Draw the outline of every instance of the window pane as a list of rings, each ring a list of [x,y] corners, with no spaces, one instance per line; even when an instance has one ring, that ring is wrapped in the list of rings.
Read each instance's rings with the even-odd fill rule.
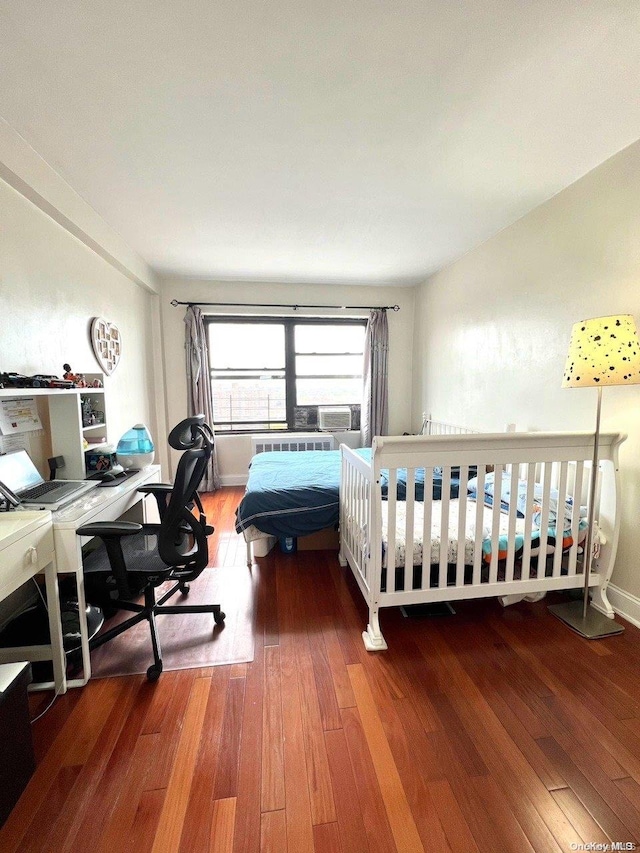
[[[362,355],[307,355],[303,356],[297,355],[296,360],[296,376],[361,376],[363,365]]]
[[[362,353],[364,348],[365,327],[361,325],[295,325],[295,353]]]
[[[242,422],[256,422],[281,421],[286,423],[285,388],[284,379],[216,379],[212,380],[214,419],[216,426],[224,424],[238,424],[238,428],[242,428]]]
[[[362,395],[362,378],[350,379],[300,379],[296,380],[297,406],[316,405],[360,404]]]
[[[245,369],[249,368],[284,369],[285,362],[284,347],[284,326],[277,324],[243,323],[210,323],[208,327],[210,360],[211,367],[215,369],[236,368]]]

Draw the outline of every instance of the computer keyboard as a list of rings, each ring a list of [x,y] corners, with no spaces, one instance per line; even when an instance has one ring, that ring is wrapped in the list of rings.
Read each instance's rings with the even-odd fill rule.
[[[31,500],[36,499],[49,492],[60,487],[58,483],[49,481],[22,492],[20,496],[22,500]]]

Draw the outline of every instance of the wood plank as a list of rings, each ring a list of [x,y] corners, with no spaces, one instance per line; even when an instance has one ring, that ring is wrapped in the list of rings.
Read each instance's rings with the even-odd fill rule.
[[[262,756],[262,744],[264,680],[266,597],[268,578],[275,584],[275,575],[266,575],[261,565],[254,565],[252,570],[256,583],[256,604],[254,661],[249,665],[246,679],[238,769],[235,827],[233,853],[259,853],[261,828],[261,768],[256,768],[257,756]]]
[[[232,853],[233,849],[234,831],[236,808],[236,797],[213,801],[213,814],[211,823],[209,853]],[[190,848],[193,850],[198,848]]]
[[[479,853],[478,847],[450,786],[448,779],[442,779],[428,782],[428,789],[451,850],[457,853]]]
[[[162,811],[152,847],[153,853],[174,853],[178,849],[192,781],[211,684],[211,679],[196,679],[193,685],[184,717],[184,721]]]
[[[340,730],[333,730],[325,733],[325,738],[333,788],[335,794],[337,822],[341,846],[345,851],[368,851],[369,847],[362,814],[358,797],[358,784],[354,776],[344,731]]]
[[[144,783],[153,761],[153,756],[157,749],[159,733],[141,735],[135,746],[127,775],[121,782],[121,786],[96,847],[97,853],[109,853],[125,849],[132,834],[132,829],[144,792]]]
[[[104,813],[109,811],[109,802],[101,800],[99,804],[93,802],[96,793],[101,787],[107,766],[133,706],[140,679],[132,680],[119,680],[118,700],[114,705],[109,716],[99,731],[93,729],[97,735],[94,746],[86,760],[66,803],[66,808],[54,826],[48,842],[52,850],[60,851],[73,851],[76,836],[83,822],[87,809],[95,812],[98,820],[104,820]],[[72,752],[76,754],[75,748]]]
[[[100,793],[100,801],[87,811],[82,821],[76,821],[76,828],[74,834],[70,834],[68,846],[73,849],[81,843],[89,849],[97,849],[104,835],[104,830],[122,790],[122,779],[128,775],[140,733],[154,694],[154,686],[145,680],[138,679],[130,704],[123,702],[122,712],[125,717],[122,722],[117,740],[99,781]],[[87,787],[87,779],[81,779],[80,784]]]
[[[261,811],[266,812],[274,812],[285,808],[285,799],[283,743],[282,720],[282,703],[280,661],[280,651],[278,646],[267,646],[264,651],[264,683],[261,789]]]
[[[303,640],[298,645],[296,652],[297,656],[301,710],[309,786],[309,792],[312,821],[314,825],[335,822],[336,814],[324,734],[324,728],[317,686],[316,673],[306,644]]]
[[[345,853],[340,841],[339,831],[337,823],[317,825],[313,827],[315,853]],[[273,853],[277,853],[274,849]]]
[[[206,850],[210,842],[210,832],[215,801],[212,794],[212,784],[219,764],[226,699],[232,668],[218,667],[213,668],[201,736],[192,778],[191,789],[184,820],[184,827],[180,841],[180,850],[188,852],[196,850]]]
[[[151,853],[153,848],[156,834],[160,821],[165,800],[166,789],[154,789],[141,792],[140,801],[132,824],[130,828],[130,833],[127,845],[122,850],[128,853]]]
[[[595,820],[571,788],[562,788],[553,791],[552,795],[585,843],[606,844],[612,841]]]
[[[633,805],[636,810],[640,811],[640,787],[634,778],[627,777],[626,778],[615,780],[616,787],[620,790],[628,801]]]
[[[286,815],[284,810],[264,812],[261,817],[261,834],[260,849],[261,853],[287,853]]]
[[[541,747],[553,762],[559,767],[562,774],[576,794],[588,812],[609,837],[618,840],[627,839],[630,829],[624,822],[624,815],[616,813],[621,806],[623,798],[618,793],[615,806],[607,802],[598,790],[593,786],[556,741],[552,738],[545,738],[538,741]],[[634,819],[629,821],[634,824]]]
[[[373,699],[363,668],[359,663],[348,667],[362,725],[369,746],[391,829],[397,848],[405,853],[424,850],[414,819],[406,799],[400,778]]]
[[[213,794],[215,800],[229,799],[237,796],[239,757],[242,728],[243,710],[245,686],[245,679],[229,679],[217,760]]]
[[[313,833],[309,789],[310,781],[307,770],[298,669],[295,644],[296,630],[300,630],[300,617],[294,587],[293,573],[290,569],[277,574],[280,627],[283,732],[284,742],[285,792],[287,808],[287,837],[288,849],[297,853],[313,853]]]
[[[452,657],[450,648],[439,631],[430,637],[429,654],[437,654],[447,665],[449,681],[447,695],[470,737],[478,746],[478,752],[496,782],[526,835],[536,850],[554,850],[576,841],[575,831],[540,780],[506,733],[479,689],[460,662]],[[514,776],[520,779],[519,791],[516,795],[513,786]]]
[[[345,736],[354,778],[357,780],[356,789],[368,842],[369,853],[386,853],[395,846],[385,807],[372,758],[357,709],[349,708],[342,711],[343,730]]]
[[[66,766],[61,767],[51,787],[47,797],[34,815],[31,825],[34,831],[31,831],[27,838],[23,839],[20,846],[21,853],[38,853],[44,849],[50,832],[54,828],[58,815],[64,810],[66,802],[81,771],[82,766]]]
[[[154,756],[150,771],[145,780],[145,790],[166,789],[168,786],[181,733],[184,718],[192,689],[196,679],[193,670],[183,670],[171,674],[175,675],[173,687],[160,724],[159,732],[161,736],[157,742],[158,752]],[[164,673],[156,686],[162,688],[164,677]],[[143,732],[147,729],[146,725]]]
[[[499,786],[492,777],[476,777],[471,778],[470,783],[475,789],[477,794],[483,802],[490,817],[493,828],[499,841],[498,849],[507,853],[533,853],[539,849],[554,849],[548,846],[541,848],[534,847],[510,808]],[[559,852],[560,848],[554,848]]]

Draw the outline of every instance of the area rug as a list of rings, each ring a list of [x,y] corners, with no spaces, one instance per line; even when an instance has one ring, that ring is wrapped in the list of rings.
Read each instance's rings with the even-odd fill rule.
[[[206,569],[191,585],[189,594],[185,597],[177,593],[168,604],[190,604],[219,603],[226,615],[224,626],[215,626],[212,614],[158,615],[157,620],[164,670],[205,667],[248,662],[253,660],[254,652],[253,628],[254,624],[256,581],[246,565]],[[145,673],[153,661],[149,626],[145,620],[91,653],[92,678]],[[122,611],[105,622],[105,629],[128,617]]]

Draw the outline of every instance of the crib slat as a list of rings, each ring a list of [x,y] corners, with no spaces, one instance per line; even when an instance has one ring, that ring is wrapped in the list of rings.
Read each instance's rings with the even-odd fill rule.
[[[519,473],[519,466],[514,464],[511,471],[510,488],[509,515],[507,560],[505,570],[505,581],[510,582],[513,580],[515,556],[515,536],[517,512],[517,496]]]
[[[407,468],[406,485],[406,508],[405,531],[405,555],[404,578],[404,591],[412,590],[413,582],[414,548],[414,512],[415,490],[415,468]]]
[[[503,465],[495,465],[494,472],[494,489],[492,519],[491,544],[491,557],[489,575],[489,583],[497,583],[499,559],[499,535],[502,481]]]
[[[544,466],[542,505],[542,510],[540,524],[540,547],[538,559],[538,578],[545,577],[546,563],[546,557],[548,538],[549,519],[552,463],[545,461]]]
[[[440,535],[440,549],[438,575],[438,579],[437,584],[439,588],[446,587],[447,583],[448,554],[449,536],[449,520],[451,477],[451,466],[444,466],[442,472],[441,514]]]
[[[466,465],[460,467],[459,478],[459,490],[458,509],[459,513],[458,524],[456,565],[456,587],[462,587],[464,584],[464,576],[466,545],[466,526],[467,504],[467,490],[466,485],[469,478],[469,467]]]
[[[524,539],[523,551],[521,565],[521,579],[527,579],[530,577],[531,565],[531,538],[533,526],[533,515],[534,493],[536,478],[536,463],[529,463],[526,471],[527,488],[524,514],[525,518],[523,539]]]
[[[579,530],[582,489],[584,474],[584,461],[580,460],[575,463],[575,475],[573,488],[574,504],[571,525],[571,530],[572,544],[569,551],[567,563],[567,572],[568,576],[573,576],[576,574]]]
[[[477,494],[476,503],[475,526],[473,569],[473,585],[479,585],[481,581],[481,574],[483,558],[483,548],[484,510],[484,492],[486,477],[486,466],[482,465],[477,467]]]
[[[358,510],[358,524],[354,531],[354,538],[358,536],[358,531],[362,531],[363,535],[354,541],[354,546],[359,554],[360,558],[360,564],[363,576],[368,586],[370,585],[370,563],[368,551],[370,532],[368,529],[368,519],[367,508],[372,498],[372,492],[371,483],[365,479],[363,475],[354,469],[354,473],[357,480],[354,486]]]
[[[559,577],[561,573],[562,555],[562,544],[564,537],[565,521],[564,521],[567,486],[567,478],[568,462],[561,462],[558,483],[558,495],[555,528],[555,532],[556,544],[553,561],[553,577]]]
[[[387,499],[388,525],[387,537],[388,541],[387,548],[387,590],[397,590],[395,577],[396,557],[396,534],[397,512],[397,470],[392,468],[388,473],[388,492]]]
[[[423,545],[422,552],[422,556],[421,589],[428,589],[430,585],[430,569],[432,560],[431,555],[432,550],[431,529],[432,510],[433,500],[433,467],[425,467],[424,484],[423,521],[422,541]]]

